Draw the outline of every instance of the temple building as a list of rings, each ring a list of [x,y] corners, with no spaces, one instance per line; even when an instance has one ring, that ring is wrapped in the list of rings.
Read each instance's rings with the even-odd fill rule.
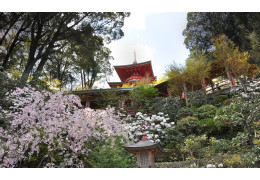
[[[156,78],[153,73],[151,61],[141,62],[143,63],[137,63],[135,60],[134,63],[129,65],[114,66],[115,69],[121,81],[122,82],[108,82],[109,86],[112,88],[116,88],[121,87],[125,84],[126,84],[133,85],[131,84],[137,85],[138,82],[143,81],[152,83],[153,82],[157,79]]]
[[[138,86],[138,82],[153,83],[156,79],[153,72],[151,61],[142,62],[137,64],[136,58],[136,54],[134,52],[134,59],[133,64],[126,65],[114,66],[115,69],[121,81],[122,82],[108,82],[110,88],[104,89],[85,90],[79,91],[73,91],[72,93],[79,96],[81,99],[82,104],[86,106],[94,109],[98,109],[102,108],[100,104],[105,104],[105,99],[113,98],[112,96],[119,99],[118,106],[120,108],[126,109],[132,106],[133,101],[128,98],[129,92],[135,88],[129,86]],[[155,86],[159,91],[159,96],[163,96],[165,97],[169,96],[168,89],[164,84],[157,87],[157,85]],[[136,114],[134,112],[129,114]],[[132,111],[131,107],[129,111]]]

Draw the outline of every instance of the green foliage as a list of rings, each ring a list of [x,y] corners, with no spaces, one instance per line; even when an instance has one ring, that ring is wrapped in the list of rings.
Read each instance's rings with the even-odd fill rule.
[[[191,116],[186,116],[188,117],[183,118],[177,122],[179,126],[180,124],[184,125],[182,124],[188,124],[192,122],[197,122],[198,120],[198,118]]]
[[[166,152],[164,153],[160,156],[162,160],[160,161],[163,162],[177,161],[181,161],[183,160],[182,155],[182,153],[180,149],[180,145],[172,142],[173,143],[168,144],[165,146]],[[157,162],[159,162],[158,160],[157,158]]]
[[[204,135],[198,136],[191,135],[185,139],[184,144],[181,148],[181,151],[187,154],[188,154],[189,159],[193,159],[201,153],[201,149],[203,148],[203,144],[206,142],[207,138],[205,134]]]
[[[183,118],[177,122],[176,130],[179,134],[180,133],[185,137],[186,137],[192,134],[199,134],[200,130],[198,128],[198,120],[199,122],[198,118],[189,116],[184,118]]]
[[[158,114],[159,112],[163,112],[164,114],[168,114],[168,118],[169,117],[171,122],[177,122],[178,118],[178,112],[180,108],[180,106],[179,102],[175,99],[171,97],[163,98],[165,97],[157,97],[153,99],[152,110],[151,110],[154,114]]]
[[[145,85],[140,85],[134,88],[130,93],[131,97],[134,99],[138,100],[138,98],[143,99],[151,99],[155,97],[157,94],[158,96],[158,90],[151,85],[147,85],[143,84]]]
[[[212,104],[212,99],[210,95],[205,94],[203,89],[199,89],[201,90],[187,92],[187,96],[189,97],[189,101],[192,107],[194,106],[195,107],[199,107],[205,104]]]
[[[224,153],[228,151],[229,149],[230,151],[230,141],[225,139],[217,139],[213,137],[212,136],[209,140],[209,148],[211,152],[211,156],[217,155],[219,153]]]
[[[93,168],[131,168],[136,167],[136,156],[128,152],[122,148],[122,144],[120,142],[120,138],[119,138],[113,143],[109,141],[105,142],[98,142],[94,144],[92,150],[89,154],[88,158]]]
[[[229,105],[235,101],[231,98],[229,99],[227,99],[223,101],[222,105],[225,106]]]
[[[199,108],[198,109],[199,117],[200,119],[209,118],[213,118],[215,115],[217,109],[216,107],[212,105],[206,105],[208,104],[204,105]]]
[[[217,95],[219,96],[215,96],[214,101],[214,105],[219,107],[220,106],[224,104],[224,101],[228,99],[228,96],[226,95]]]
[[[179,109],[178,114],[178,118],[180,119],[184,118],[188,116],[193,116],[197,117],[198,115],[198,109],[193,107],[192,108],[188,107],[183,107]]]
[[[140,112],[150,114],[152,107],[153,98],[158,95],[158,89],[154,88],[154,86],[152,85],[145,84],[141,84],[130,91],[130,98],[134,100],[134,104],[133,106]]]
[[[201,129],[201,131],[207,134],[207,135],[218,132],[219,126],[218,128],[219,124],[216,123],[213,118],[204,118],[206,119],[202,119],[198,121],[198,124]]]
[[[219,165],[223,162],[224,158],[224,157],[219,155],[217,156],[212,156],[210,160],[206,158],[200,159],[189,160],[183,161],[171,162],[155,163],[155,166],[158,168],[205,168],[208,163],[215,164],[216,164],[218,168],[218,164]]]
[[[17,80],[13,80],[10,78],[8,76],[7,72],[3,71],[2,73],[1,69],[1,65],[0,67],[0,106],[4,109],[8,108],[11,104],[5,99],[6,93],[8,93],[13,90],[20,85],[19,81]]]
[[[99,108],[104,109],[108,107],[108,106],[113,107],[119,107],[119,104],[122,97],[115,92],[102,92],[99,97],[98,96],[96,100],[99,106]]]
[[[232,118],[231,120],[232,112],[230,109],[231,109],[231,105],[227,106],[224,106],[220,108],[219,107],[216,111],[216,117],[215,115],[214,120],[222,126],[227,127],[232,127],[233,123],[232,125]]]
[[[51,78],[58,78],[63,88],[68,84],[72,85],[80,78],[71,76],[77,73],[81,75],[83,86],[86,84],[91,88],[94,82],[112,73],[109,60],[113,59],[110,55],[111,51],[108,48],[104,47],[104,43],[109,43],[113,40],[118,40],[124,36],[122,29],[125,18],[130,16],[130,13],[124,12],[35,12],[7,12],[1,14],[0,30],[3,35],[0,39],[0,45],[2,52],[0,58],[0,64],[5,69],[17,69],[22,71],[21,81],[26,82],[30,78],[31,72],[33,80],[32,84],[35,84],[37,79],[46,76],[46,74],[51,74]]]
[[[247,151],[247,147],[249,139],[246,133],[244,132],[239,132],[236,137],[232,138],[231,143],[232,148],[234,152],[244,153],[244,151]]]
[[[187,74],[184,74],[185,70],[185,67],[181,65],[177,65],[174,61],[174,63],[170,64],[167,70],[167,74],[169,86],[172,91],[173,95],[175,95],[179,94],[180,89],[184,88],[183,87],[183,83],[186,81],[187,77]]]
[[[211,41],[212,37],[221,34],[226,34],[233,41],[238,45],[240,49],[244,51],[246,50],[250,50],[255,43],[259,48],[259,13],[247,12],[249,13],[225,12],[191,12],[187,14],[187,23],[186,27],[183,32],[185,38],[184,42],[189,50],[198,48],[199,50],[209,52],[212,46]],[[258,52],[257,50],[253,52]]]
[[[234,168],[238,168],[242,166],[241,159],[240,155],[234,155],[230,158],[223,161],[228,164],[228,167]]]

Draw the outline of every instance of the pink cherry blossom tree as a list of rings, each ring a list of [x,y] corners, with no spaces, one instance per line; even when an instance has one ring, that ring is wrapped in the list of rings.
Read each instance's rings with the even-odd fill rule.
[[[35,167],[84,167],[88,166],[88,162],[87,158],[90,151],[91,143],[108,139],[112,140],[116,137],[121,136],[123,140],[128,140],[129,134],[124,123],[126,119],[121,117],[119,113],[115,113],[115,109],[98,110],[96,111],[82,108],[79,97],[62,92],[52,94],[46,91],[36,91],[34,88],[28,87],[18,88],[6,96],[13,104],[8,111],[0,113],[1,118],[11,118],[8,128],[0,128],[0,167],[25,167],[31,164]]]

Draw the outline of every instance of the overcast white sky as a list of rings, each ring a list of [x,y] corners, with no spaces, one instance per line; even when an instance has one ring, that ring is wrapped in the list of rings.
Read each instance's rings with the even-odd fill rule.
[[[165,12],[159,13],[131,12],[131,16],[125,19],[125,24],[123,28],[125,35],[122,39],[115,41],[111,42],[108,46],[112,51],[112,55],[115,59],[110,63],[113,65],[119,65],[132,64],[134,59],[134,51],[136,51],[136,58],[138,63],[151,60],[154,74],[159,79],[165,72],[166,66],[174,61],[179,64],[184,64],[187,57],[188,57],[189,53],[184,44],[184,37],[182,36],[182,32],[186,26],[186,12]],[[116,82],[120,81],[118,76],[114,70],[113,77],[109,78],[111,82]]]

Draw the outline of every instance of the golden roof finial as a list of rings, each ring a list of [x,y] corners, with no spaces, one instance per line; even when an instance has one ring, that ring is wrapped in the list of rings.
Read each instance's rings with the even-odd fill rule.
[[[136,58],[136,51],[134,49],[134,60],[133,64],[136,64],[137,63]]]

